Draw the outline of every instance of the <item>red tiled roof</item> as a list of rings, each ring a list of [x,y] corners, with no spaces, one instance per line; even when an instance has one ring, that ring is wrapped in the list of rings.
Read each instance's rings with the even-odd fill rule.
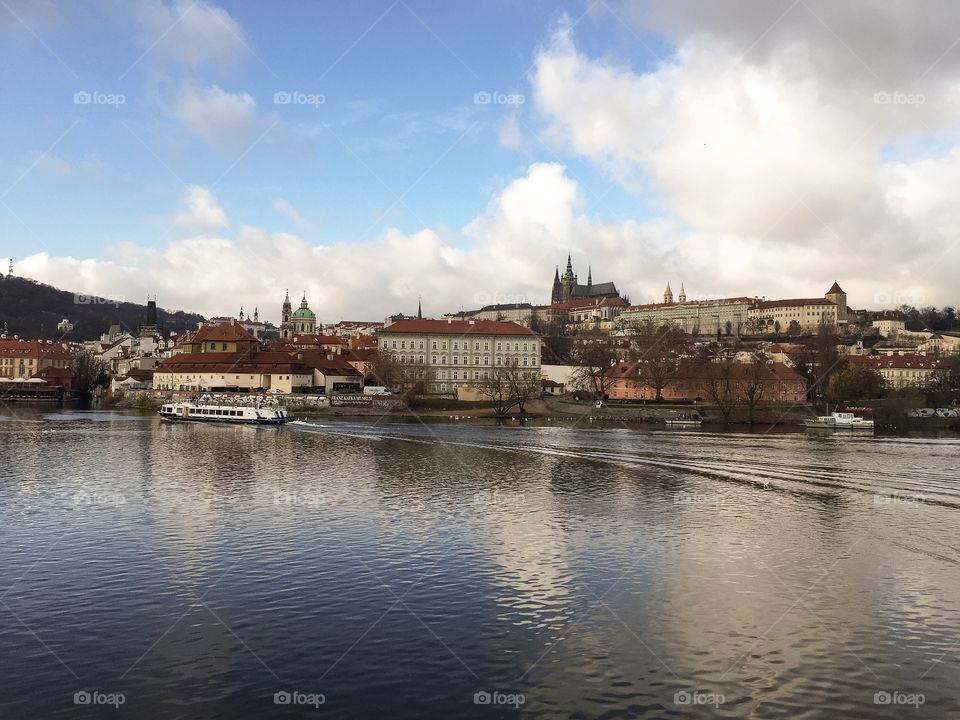
[[[240,324],[226,322],[216,326],[204,325],[195,332],[188,342],[192,344],[212,341],[219,342],[239,342],[244,341],[255,342],[255,337]]]
[[[36,340],[0,339],[0,356],[10,357],[15,356],[33,358],[67,358],[72,357],[72,352],[61,344]]]
[[[445,320],[408,319],[398,321],[380,330],[380,336],[390,333],[438,334],[461,335],[471,334],[480,335],[516,335],[537,336],[534,332],[516,323],[508,321],[480,320],[473,321],[459,320]]]
[[[296,357],[302,358],[301,362],[311,368],[319,370],[323,372],[332,371],[339,375],[352,376],[358,376],[363,375],[354,366],[350,364],[348,355],[340,355],[332,354],[322,350],[305,350]]]
[[[338,336],[310,334],[295,335],[291,344],[332,345],[340,345],[344,344],[344,340]]]
[[[846,359],[854,364],[864,365],[878,369],[937,369],[942,368],[941,360],[915,354],[905,354],[906,355],[874,356],[850,356]]]
[[[629,305],[620,297],[604,297],[595,299],[591,302],[579,301],[572,301],[567,304],[570,310],[584,309],[600,307],[626,307]]]

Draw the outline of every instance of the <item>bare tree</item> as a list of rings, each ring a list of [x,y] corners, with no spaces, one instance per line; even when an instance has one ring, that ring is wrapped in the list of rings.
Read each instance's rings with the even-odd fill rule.
[[[720,356],[707,361],[704,372],[709,398],[717,407],[723,418],[725,425],[729,423],[729,418],[738,400],[737,383],[737,364],[734,358],[727,356]]]
[[[772,381],[776,379],[772,364],[766,356],[755,354],[753,360],[738,369],[738,394],[743,398],[748,408],[749,422],[752,426],[755,422],[755,408],[761,402],[765,392]]]
[[[634,327],[635,333],[633,340],[631,354],[638,363],[639,374],[645,383],[655,391],[655,400],[661,400],[663,390],[680,376],[682,359],[690,352],[691,338],[677,326],[670,324],[657,325],[649,320]]]
[[[518,400],[514,392],[514,383],[513,376],[516,370],[510,367],[492,369],[487,377],[483,378],[479,383],[474,386],[478,395],[491,403],[496,415],[501,416],[506,414],[512,408],[518,404]]]
[[[381,385],[392,391],[402,384],[404,367],[395,352],[382,348],[377,350],[369,366],[368,373]]]
[[[603,399],[614,382],[613,370],[618,359],[618,352],[616,346],[605,336],[598,334],[589,334],[579,338],[572,351],[572,358],[575,369],[571,376],[576,385],[590,388],[598,399]]]
[[[513,368],[509,375],[510,392],[515,400],[519,413],[525,413],[525,404],[530,400],[538,397],[541,393],[541,387],[539,371],[535,371],[521,370],[517,368]]]

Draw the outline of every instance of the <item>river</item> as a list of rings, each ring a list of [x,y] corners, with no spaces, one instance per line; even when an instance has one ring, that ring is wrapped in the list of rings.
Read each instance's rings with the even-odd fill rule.
[[[614,427],[332,422],[277,428],[161,424],[154,418],[121,413],[17,409],[0,417],[0,718],[102,717],[161,718],[569,718],[943,718],[960,714],[960,439],[893,438],[651,431]]]

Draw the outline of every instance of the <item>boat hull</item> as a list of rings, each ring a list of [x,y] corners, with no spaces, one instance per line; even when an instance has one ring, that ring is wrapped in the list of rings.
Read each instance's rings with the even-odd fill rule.
[[[176,423],[230,424],[243,425],[283,425],[294,419],[290,417],[270,419],[266,418],[219,418],[197,417],[185,417],[174,415],[173,416],[161,414],[161,420],[165,422]]]

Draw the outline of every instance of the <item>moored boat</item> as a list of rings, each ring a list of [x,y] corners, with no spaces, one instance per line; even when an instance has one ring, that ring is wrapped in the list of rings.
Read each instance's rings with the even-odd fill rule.
[[[823,416],[819,416],[814,419],[805,420],[804,423],[807,428],[820,429],[843,430],[873,430],[875,421],[857,416],[853,413],[845,412],[834,412],[829,415]]]
[[[278,425],[287,423],[293,419],[285,408],[276,406],[254,405],[250,406],[242,405],[199,404],[191,402],[164,403],[159,412],[161,419],[170,422],[207,422],[264,425]]]
[[[702,420],[699,416],[693,415],[689,415],[685,413],[681,413],[675,418],[665,420],[666,427],[681,428],[698,428],[702,425]]]

